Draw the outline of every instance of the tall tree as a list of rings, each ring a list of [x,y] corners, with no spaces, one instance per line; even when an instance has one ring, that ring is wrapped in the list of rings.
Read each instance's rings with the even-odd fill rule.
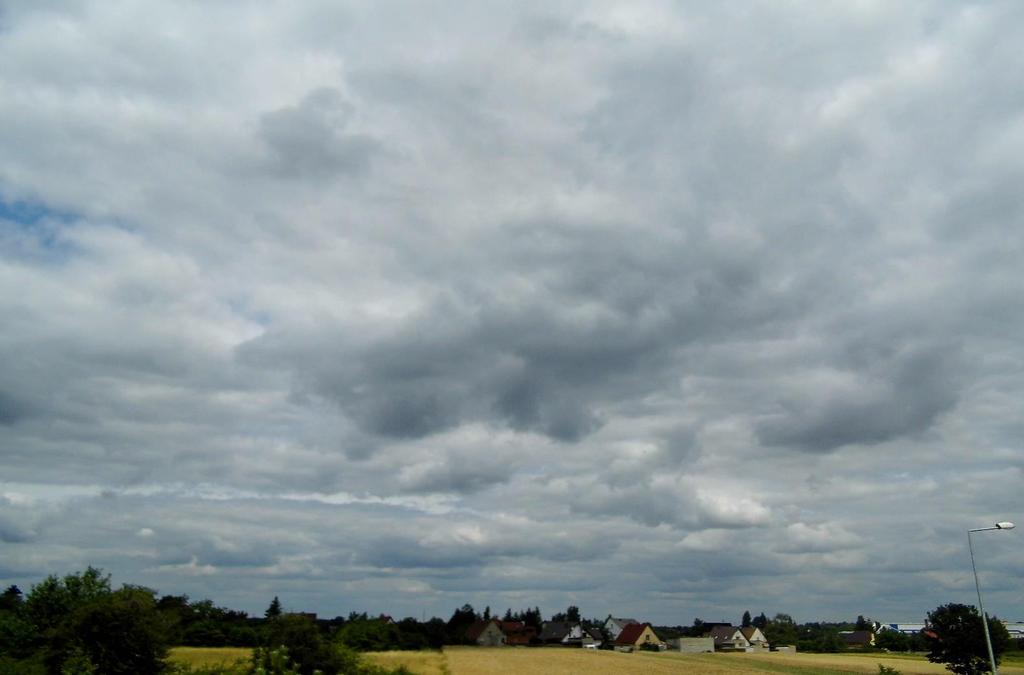
[[[799,631],[794,621],[790,615],[782,613],[777,613],[773,619],[768,622],[766,627],[763,632],[773,647],[780,645],[797,644],[799,637]]]
[[[280,602],[278,596],[275,596],[265,612],[265,617],[268,619],[274,619],[280,617],[282,614],[282,607]]]
[[[928,614],[929,629],[935,637],[926,636],[929,648],[928,661],[946,664],[947,669],[958,675],[973,675],[989,672],[990,668],[982,621],[976,608],[969,605],[952,603],[940,606]],[[1003,623],[994,617],[988,617],[988,627],[993,651],[997,665],[1010,640],[1009,635]]]
[[[762,630],[762,631],[766,628],[768,624],[768,620],[763,611],[759,615],[752,620],[752,625]]]
[[[751,615],[749,611],[745,611],[742,616],[741,625],[744,628],[750,627],[752,624],[752,620]]]
[[[23,596],[21,590],[15,585],[10,585],[0,596],[0,610],[14,611],[20,609],[23,603]]]
[[[567,609],[566,614],[566,621],[574,623],[579,623],[581,619],[580,618],[580,611],[578,607],[574,605],[570,605]]]

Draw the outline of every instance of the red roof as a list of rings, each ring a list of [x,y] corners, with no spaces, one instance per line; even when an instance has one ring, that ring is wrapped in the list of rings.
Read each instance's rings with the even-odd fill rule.
[[[614,644],[625,645],[635,645],[646,628],[650,627],[649,623],[635,623],[625,626],[616,639]]]

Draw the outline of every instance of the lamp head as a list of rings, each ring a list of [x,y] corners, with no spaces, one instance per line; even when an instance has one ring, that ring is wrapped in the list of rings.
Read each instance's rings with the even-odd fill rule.
[[[1015,528],[1014,523],[1005,521],[1001,522],[995,524],[996,529],[1006,530],[1010,530]]]

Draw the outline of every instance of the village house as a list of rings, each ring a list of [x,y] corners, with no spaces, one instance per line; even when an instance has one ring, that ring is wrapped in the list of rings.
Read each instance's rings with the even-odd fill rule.
[[[847,648],[854,649],[861,649],[874,646],[875,636],[872,631],[864,630],[858,630],[854,631],[840,631],[839,636]]]
[[[754,626],[750,626],[739,629],[746,640],[753,651],[765,651],[769,650],[769,643],[766,637],[758,627]]]
[[[537,637],[537,630],[532,626],[528,626],[524,623],[519,621],[499,621],[498,624],[500,629],[505,636],[505,644],[509,646],[525,646],[530,645],[533,639]]]
[[[615,640],[626,626],[639,623],[637,620],[630,618],[617,618],[609,615],[603,625],[604,631],[610,640]]]
[[[633,651],[645,645],[661,647],[662,641],[656,634],[649,623],[633,623],[624,627],[614,641],[614,649],[617,651]]]
[[[713,638],[716,651],[748,651],[750,644],[739,627],[731,626],[717,626],[713,627],[708,635]]]
[[[495,619],[488,620],[480,620],[473,623],[466,631],[465,635],[466,639],[480,646],[501,646],[506,644],[506,638],[500,627],[499,622]]]
[[[585,628],[580,622],[556,622],[552,621],[545,623],[538,638],[540,642],[550,645],[575,646],[598,646],[603,642],[603,637],[599,631]]]

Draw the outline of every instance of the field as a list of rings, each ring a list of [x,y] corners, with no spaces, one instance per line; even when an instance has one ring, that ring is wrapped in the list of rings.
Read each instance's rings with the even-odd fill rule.
[[[879,663],[892,667],[906,675],[937,675],[948,672],[942,665],[928,663],[923,657],[874,654],[680,654],[670,652],[626,654],[605,651],[547,648],[493,648],[453,647],[440,652],[382,652],[366,654],[367,661],[391,668],[403,665],[417,675],[573,675],[581,673],[588,675],[762,675],[766,673],[791,673],[799,675],[877,674]],[[171,661],[197,667],[248,660],[251,650],[242,648],[199,648],[179,647],[171,650]],[[1002,675],[1024,675],[1024,659],[1009,656],[1000,668]]]
[[[240,660],[249,661],[253,651],[248,648],[223,647],[219,648],[193,647],[175,647],[170,650],[169,661],[175,664],[187,664],[193,667],[202,667],[220,665],[231,665]]]
[[[833,675],[851,673],[878,674],[878,665],[883,664],[895,668],[905,675],[919,675],[949,673],[943,666],[930,663],[921,657],[906,657],[875,654],[709,654],[699,655],[663,653],[626,654],[604,651],[557,649],[459,648],[446,648],[443,653],[431,652],[411,653],[391,652],[367,655],[372,661],[393,667],[402,664],[418,675],[523,675],[532,673],[556,675],[660,675],[681,674],[732,675],[755,675],[769,673],[793,673],[799,675]],[[1024,675],[1024,666],[1008,661],[999,671],[1005,675]]]

